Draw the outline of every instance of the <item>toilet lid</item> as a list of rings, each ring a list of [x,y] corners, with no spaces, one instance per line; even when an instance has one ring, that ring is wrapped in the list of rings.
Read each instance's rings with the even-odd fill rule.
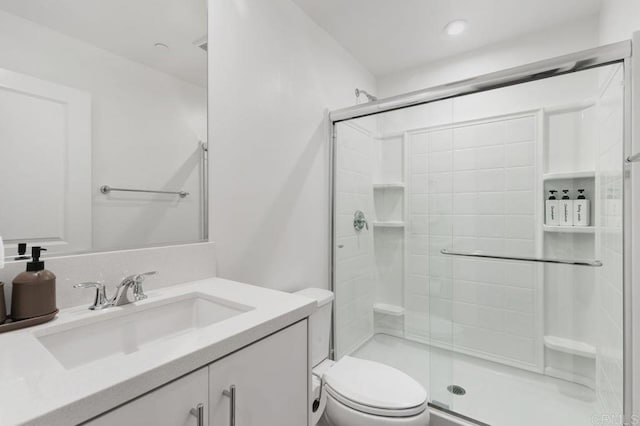
[[[357,410],[379,415],[402,416],[413,415],[422,411],[426,408],[427,394],[424,388],[408,375],[392,367],[379,363],[345,356],[331,367],[323,377],[330,393],[343,403]]]

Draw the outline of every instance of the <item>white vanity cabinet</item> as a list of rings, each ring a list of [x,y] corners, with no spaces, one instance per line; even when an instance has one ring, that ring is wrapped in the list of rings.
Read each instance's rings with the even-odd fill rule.
[[[210,426],[307,426],[308,406],[308,381],[307,322],[303,321],[224,358],[209,366],[209,410]],[[231,420],[235,413],[235,423]]]
[[[202,424],[212,426],[303,426],[308,424],[308,394],[309,366],[307,340],[307,320],[295,324],[226,356],[209,365],[138,398],[85,424],[92,426],[199,426],[196,416],[189,412],[202,403]],[[232,411],[235,415],[235,424],[232,418]]]
[[[140,426],[198,426],[197,418],[190,413],[191,409],[203,404],[202,408],[205,425],[207,424],[208,408],[208,368],[205,367],[153,391],[101,416],[85,424],[92,426],[119,426],[123,425]]]

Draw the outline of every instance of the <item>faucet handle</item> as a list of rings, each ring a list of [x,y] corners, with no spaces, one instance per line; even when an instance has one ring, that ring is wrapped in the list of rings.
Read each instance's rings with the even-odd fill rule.
[[[158,274],[158,272],[156,271],[151,271],[149,272],[141,273],[129,275],[122,280],[119,286],[125,285],[129,285],[132,283],[138,283],[143,282],[146,276],[150,276]]]
[[[142,282],[146,276],[150,276],[157,275],[158,273],[158,271],[149,271],[151,272],[147,272],[135,275],[135,280],[139,282]]]
[[[91,310],[100,310],[106,308],[111,305],[106,295],[106,289],[104,284],[99,282],[85,282],[74,285],[74,288],[84,288],[82,289],[91,288],[95,288],[96,290],[94,302],[89,308]]]
[[[147,272],[135,275],[133,278],[134,284],[133,288],[133,292],[134,300],[138,301],[146,299],[148,296],[144,292],[142,285],[144,281],[146,276],[153,276],[159,273],[156,271]]]

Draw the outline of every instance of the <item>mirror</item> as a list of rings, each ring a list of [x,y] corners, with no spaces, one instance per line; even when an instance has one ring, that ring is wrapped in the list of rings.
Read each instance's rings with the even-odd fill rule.
[[[4,238],[7,258],[15,258],[18,242],[47,247],[49,255],[162,245],[207,240],[207,0],[0,0],[0,181],[3,207],[0,211],[0,235]]]

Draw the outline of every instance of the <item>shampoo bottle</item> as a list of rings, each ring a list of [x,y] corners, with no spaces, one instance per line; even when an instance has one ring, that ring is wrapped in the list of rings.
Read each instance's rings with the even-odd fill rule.
[[[557,190],[549,190],[550,195],[546,203],[546,209],[545,224],[551,226],[555,226],[559,225],[559,202],[556,197]]]
[[[576,200],[574,200],[574,226],[589,226],[590,222],[590,201],[585,198],[584,193],[585,189],[578,189],[579,194]]]
[[[560,201],[560,226],[574,226],[574,200],[571,200],[568,194],[570,190],[564,189],[562,198]]]

